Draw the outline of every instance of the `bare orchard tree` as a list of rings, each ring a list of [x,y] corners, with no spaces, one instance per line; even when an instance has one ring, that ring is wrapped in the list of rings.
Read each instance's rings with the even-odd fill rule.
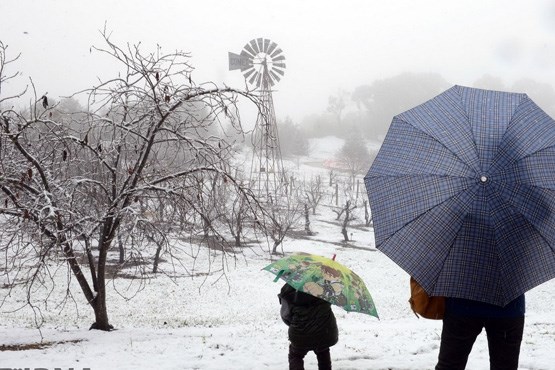
[[[347,200],[345,206],[340,209],[332,209],[337,215],[337,219],[338,221],[343,214],[344,218],[341,227],[341,232],[344,238],[345,243],[350,240],[348,233],[347,228],[350,222],[356,219],[353,215],[353,210],[357,208],[356,204],[352,205],[351,200]]]
[[[242,96],[258,103],[249,93],[207,84],[197,85],[192,80],[188,54],[181,52],[166,54],[159,48],[153,54],[146,54],[136,45],[118,46],[112,43],[104,30],[104,48],[94,48],[119,62],[123,69],[120,75],[82,93],[88,97],[88,108],[79,116],[56,115],[45,94],[40,97],[31,81],[34,93],[30,111],[24,114],[11,108],[0,109],[0,220],[3,281],[25,283],[30,296],[35,285],[48,278],[50,266],[57,263],[67,264],[95,315],[94,329],[111,330],[106,299],[106,284],[109,252],[117,247],[117,235],[127,244],[133,236],[132,246],[138,251],[153,243],[163,246],[166,241],[164,235],[171,227],[184,228],[199,220],[205,221],[201,228],[215,232],[214,217],[201,204],[213,185],[219,186],[225,182],[228,192],[240,193],[246,203],[242,211],[254,213],[251,219],[260,218],[258,204],[251,194],[236,181],[229,163],[233,153],[231,144],[214,135],[213,127],[225,120],[231,122],[235,130],[242,131],[235,102]],[[0,83],[4,84],[11,76],[5,70],[11,63],[5,56],[6,48],[0,42]],[[164,229],[149,214],[171,211],[160,208],[163,202],[179,205],[179,209],[171,209],[172,217],[164,217]],[[0,104],[5,107],[11,98],[0,95]],[[208,179],[199,189],[199,178]]]
[[[304,205],[298,198],[291,196],[284,196],[279,198],[272,204],[267,204],[266,209],[269,213],[269,220],[264,225],[263,230],[268,237],[272,240],[273,244],[271,254],[278,254],[278,247],[280,246],[290,230],[295,227],[303,215],[303,209]]]
[[[296,227],[303,215],[304,205],[300,188],[300,184],[294,181],[293,177],[288,175],[286,170],[281,175],[281,181],[275,184],[276,188],[272,191],[265,194],[260,194],[261,200],[264,211],[264,217],[260,219],[256,218],[253,221],[254,229],[261,229],[255,231],[260,231],[272,245],[271,254],[277,254],[279,247],[289,232]],[[286,182],[288,178],[290,182]]]
[[[244,240],[244,230],[248,221],[245,211],[247,203],[244,196],[240,194],[235,194],[227,199],[228,204],[220,203],[220,207],[224,207],[228,210],[223,215],[223,222],[227,227],[228,230],[234,241],[234,247],[241,247]]]
[[[308,187],[305,191],[306,198],[308,207],[312,209],[312,214],[316,216],[316,208],[320,203],[324,195],[322,181],[319,175],[315,179],[311,178],[310,182],[308,183]]]

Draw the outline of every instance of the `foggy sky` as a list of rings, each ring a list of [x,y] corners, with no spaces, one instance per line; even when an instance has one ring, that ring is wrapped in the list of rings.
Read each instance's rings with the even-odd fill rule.
[[[352,0],[338,1],[316,0],[284,0],[280,2],[261,0],[164,0],[157,2],[143,0],[95,1],[67,0],[0,0],[0,39],[9,46],[10,55],[23,54],[15,67],[24,74],[18,85],[3,86],[2,95],[21,89],[32,78],[39,96],[46,92],[55,99],[92,86],[100,79],[113,77],[117,70],[113,61],[98,52],[90,52],[91,45],[104,46],[99,31],[105,24],[112,33],[111,40],[119,45],[142,43],[143,52],[154,51],[157,43],[167,52],[178,50],[191,52],[194,69],[193,78],[197,83],[208,81],[241,88],[245,85],[240,71],[228,71],[227,52],[239,53],[247,42],[258,37],[269,38],[281,47],[286,58],[287,69],[273,96],[277,118],[289,116],[299,123],[306,115],[324,112],[330,95],[340,90],[352,91],[355,87],[406,72],[433,72],[441,74],[449,83],[469,86],[485,74],[500,77],[509,84],[520,78],[531,78],[543,82],[555,82],[555,0],[522,1],[490,0],[447,1],[443,0]]]

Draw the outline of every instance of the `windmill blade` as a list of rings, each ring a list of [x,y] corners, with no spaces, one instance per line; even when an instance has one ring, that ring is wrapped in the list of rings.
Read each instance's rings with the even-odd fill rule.
[[[267,51],[266,50],[267,54],[271,55],[272,52],[277,48],[277,44],[273,42],[271,42],[269,47]]]
[[[251,51],[247,50],[248,49],[243,49],[240,54],[243,57],[250,59],[254,58],[255,54],[252,54]]]
[[[253,60],[249,59],[247,65],[245,67],[241,68],[241,72],[243,72],[249,69],[254,68],[253,65],[252,61]]]
[[[280,80],[280,76],[276,74],[273,70],[270,70],[269,72],[272,77],[272,78],[276,80],[276,82],[279,82]]]
[[[260,51],[263,52],[264,52],[264,42],[263,38],[258,38],[257,40],[257,44],[259,48]]]
[[[271,57],[272,58],[273,58],[282,53],[282,50],[279,48],[277,49],[270,55]]]
[[[257,52],[252,48],[250,44],[247,43],[244,47],[243,51],[246,51],[244,52],[249,53],[251,58],[255,58],[253,57],[256,56]]]
[[[250,75],[256,71],[254,67],[252,67],[248,69],[243,73],[245,78],[247,79]]]
[[[270,40],[268,39],[264,39],[264,43],[263,52],[264,52],[268,54],[268,50],[270,42]]]
[[[285,60],[285,56],[281,55],[279,55],[272,59],[274,61],[283,61]]]
[[[255,81],[260,74],[257,71],[256,74],[255,72],[249,80],[249,83],[252,84],[254,84]]]
[[[284,76],[284,71],[280,69],[276,68],[272,68],[272,71],[274,71],[278,73],[282,76]]]
[[[259,53],[260,53],[260,49],[259,49],[255,39],[254,39],[250,41],[250,44],[251,46],[255,51],[256,52],[255,55]]]
[[[286,68],[286,64],[284,63],[273,63],[273,66],[277,68],[285,69]]]
[[[257,73],[256,84],[256,86],[260,87],[262,82],[262,75],[261,73]]]

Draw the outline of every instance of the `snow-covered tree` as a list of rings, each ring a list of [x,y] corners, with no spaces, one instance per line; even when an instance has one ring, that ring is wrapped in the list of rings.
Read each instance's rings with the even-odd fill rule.
[[[0,43],[0,186],[0,248],[3,255],[2,271],[9,282],[23,282],[31,295],[35,285],[48,278],[51,264],[66,264],[95,314],[94,328],[110,331],[106,294],[109,252],[119,244],[123,254],[126,248],[133,248],[132,256],[158,255],[169,234],[174,230],[218,236],[217,216],[210,205],[223,193],[214,190],[220,187],[242,199],[243,217],[259,218],[262,211],[252,193],[236,180],[231,166],[234,144],[215,134],[223,123],[239,132],[243,131],[236,106],[238,98],[247,98],[258,104],[257,99],[249,93],[207,83],[198,85],[194,82],[188,54],[183,52],[165,53],[160,48],[146,55],[139,45],[116,46],[103,31],[104,47],[94,49],[116,60],[122,68],[121,74],[77,95],[87,97],[84,111],[76,115],[57,108],[31,84],[34,95],[30,110],[22,114],[6,104],[19,96],[2,96],[1,85],[18,74],[8,74],[6,68],[11,67],[4,44]]]

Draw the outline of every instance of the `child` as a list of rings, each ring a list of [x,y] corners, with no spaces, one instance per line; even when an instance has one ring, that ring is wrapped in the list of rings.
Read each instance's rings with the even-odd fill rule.
[[[317,357],[319,370],[331,370],[331,360],[329,348],[337,343],[338,339],[338,330],[335,317],[331,309],[331,304],[323,300],[302,292],[296,290],[288,284],[285,284],[278,295],[281,306],[280,314],[285,324],[289,326],[288,333],[290,344],[288,357],[290,370],[304,370],[304,357],[310,351],[314,351]]]

